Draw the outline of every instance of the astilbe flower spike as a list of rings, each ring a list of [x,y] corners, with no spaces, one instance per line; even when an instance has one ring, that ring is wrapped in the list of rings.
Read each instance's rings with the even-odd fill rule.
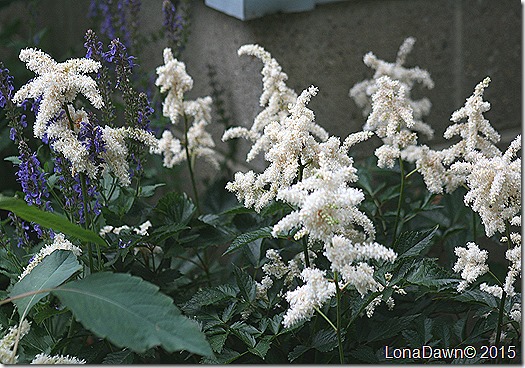
[[[41,139],[47,131],[48,123],[60,113],[65,105],[72,102],[79,93],[86,97],[94,107],[99,108],[103,107],[103,102],[94,79],[85,74],[97,72],[101,65],[99,62],[84,58],[68,60],[62,63],[58,63],[47,54],[37,49],[30,48],[21,50],[19,59],[26,63],[28,69],[34,72],[37,76],[14,94],[13,101],[20,104],[25,98],[37,98],[42,96],[34,127],[34,136]]]

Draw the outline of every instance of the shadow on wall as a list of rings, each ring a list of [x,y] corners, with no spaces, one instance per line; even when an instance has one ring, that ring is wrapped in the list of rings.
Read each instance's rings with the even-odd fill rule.
[[[429,71],[436,85],[432,90],[416,89],[414,98],[428,97],[434,105],[427,120],[436,131],[434,144],[443,142],[442,134],[448,125],[451,114],[461,106],[477,84],[487,76],[491,76],[492,82],[484,97],[492,103],[492,109],[486,115],[494,127],[501,132],[506,145],[521,129],[521,4],[517,1],[428,1],[408,0],[362,1],[356,0],[320,5],[311,11],[298,13],[278,13],[247,21],[242,21],[206,6],[201,2],[194,2],[191,38],[183,57],[189,72],[194,78],[195,84],[193,92],[197,95],[210,92],[205,78],[207,65],[211,64],[217,71],[221,82],[231,94],[229,103],[235,125],[250,125],[259,110],[258,99],[262,86],[259,73],[262,67],[259,61],[237,55],[238,46],[248,43],[258,43],[275,57],[289,77],[288,84],[298,92],[313,84],[319,87],[319,93],[308,106],[316,113],[317,121],[332,134],[344,137],[350,132],[360,130],[366,119],[348,95],[348,91],[355,83],[371,77],[374,72],[363,64],[362,58],[369,50],[385,61],[394,61],[398,48],[406,37],[414,36],[417,41],[405,64],[410,67],[419,66]]]

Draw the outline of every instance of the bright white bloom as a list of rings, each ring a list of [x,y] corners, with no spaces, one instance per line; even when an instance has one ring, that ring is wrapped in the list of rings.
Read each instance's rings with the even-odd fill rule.
[[[162,133],[162,137],[159,139],[157,148],[154,153],[163,155],[163,167],[171,168],[176,165],[184,161],[186,157],[185,152],[180,140],[174,136],[170,130],[166,130]]]
[[[105,144],[105,151],[101,153],[104,163],[104,169],[112,171],[119,180],[121,186],[129,186],[131,182],[129,171],[128,155],[129,151],[125,141],[130,139],[141,143],[148,147],[150,151],[154,151],[157,146],[157,139],[151,133],[139,128],[124,127],[114,128],[107,126],[102,128],[102,138]]]
[[[335,171],[331,171],[325,168],[318,169],[315,174],[292,186],[281,190],[278,194],[277,198],[299,208],[279,221],[274,227],[272,233],[275,236],[298,226],[299,230],[294,237],[298,239],[308,234],[311,239],[327,242],[336,234],[354,233],[353,224],[361,226],[369,236],[373,237],[375,233],[374,226],[364,213],[360,212],[357,207],[364,198],[362,191],[347,186],[348,179],[355,175],[353,167],[348,167]]]
[[[185,64],[175,59],[170,48],[165,48],[163,52],[164,65],[157,67],[156,72],[158,76],[155,82],[156,86],[160,86],[160,92],[163,93],[168,92],[167,96],[163,103],[163,115],[170,118],[171,122],[175,125],[180,115],[184,113],[183,106],[183,97],[184,93],[193,87],[193,80],[186,72]]]
[[[381,260],[393,263],[397,257],[397,255],[393,250],[375,242],[355,243],[348,239],[340,235],[336,235],[331,239],[331,243],[325,245],[325,250],[324,254],[330,261],[332,266],[332,270],[337,271],[341,271],[345,265],[351,264],[358,261],[371,260]]]
[[[314,313],[316,308],[320,308],[328,300],[335,295],[336,291],[335,284],[324,277],[326,272],[318,269],[306,268],[301,272],[301,279],[306,283],[292,291],[287,291],[286,298],[290,306],[283,319],[283,325],[288,328],[301,321],[310,319]]]
[[[30,364],[86,364],[85,360],[74,357],[67,355],[66,356],[60,355],[50,356],[46,354],[43,353],[36,355],[34,359],[33,359]]]
[[[373,299],[365,308],[365,311],[368,318],[370,318],[372,317],[374,313],[376,308],[381,304],[382,300],[382,295],[379,295]]]
[[[489,271],[489,269],[486,263],[488,256],[488,252],[485,250],[480,250],[478,246],[472,242],[467,243],[467,248],[459,247],[455,247],[455,253],[458,258],[453,268],[454,272],[461,272],[461,276],[464,280],[458,286],[457,290],[460,292],[464,291],[467,286],[475,281],[479,277]]]
[[[363,298],[369,291],[374,292],[380,289],[382,285],[374,279],[374,267],[364,262],[360,262],[356,265],[345,264],[340,270],[341,275],[346,284],[354,287],[360,294]]]
[[[71,251],[75,256],[79,256],[82,252],[81,248],[74,245],[68,240],[66,239],[64,235],[59,233],[54,235],[53,243],[45,246],[33,257],[29,263],[25,268],[19,277],[19,281],[20,280],[29,274],[45,257],[49,255],[56,250],[64,250]]]
[[[488,158],[480,153],[470,153],[471,162],[463,162],[452,164],[451,170],[466,174],[469,190],[464,198],[465,204],[470,206],[473,210],[479,214],[484,225],[486,234],[489,238],[497,232],[505,233],[505,222],[512,219],[521,212],[521,158],[515,158],[517,152],[521,147],[521,136],[518,136],[510,145],[504,155]]]
[[[149,220],[139,225],[139,227],[138,228],[134,228],[133,231],[139,235],[143,236],[147,236],[148,234],[148,230],[152,225],[150,221]]]
[[[411,130],[417,131],[422,126],[422,122],[417,122],[413,117],[413,111],[406,97],[406,89],[404,85],[397,80],[393,80],[385,76],[378,79],[376,83],[378,88],[372,97],[372,110],[363,129],[366,131],[373,131],[378,137],[382,139],[384,144],[375,151],[375,155],[379,158],[378,167],[393,167],[395,160],[402,156],[402,150],[417,144],[417,134]]]
[[[521,323],[521,304],[517,303],[515,303],[512,307],[511,311],[510,312],[510,318],[515,321],[519,323]]]
[[[230,182],[226,187],[229,191],[235,192],[239,200],[243,202],[246,207],[254,207],[258,212],[273,199],[281,189],[289,187],[299,175],[301,165],[311,164],[315,167],[315,162],[310,162],[319,156],[320,146],[311,133],[317,130],[313,112],[305,106],[317,92],[317,88],[312,86],[301,93],[296,102],[290,109],[290,116],[286,117],[281,124],[275,121],[266,126],[263,134],[257,144],[262,144],[267,150],[264,158],[271,163],[262,174],[257,174],[250,172],[246,174],[236,174],[234,182]],[[329,136],[323,131],[323,141]]]
[[[418,172],[422,175],[427,188],[431,193],[442,194],[444,188],[447,193],[451,193],[466,181],[466,176],[448,169],[443,163],[446,159],[448,155],[448,150],[434,150],[425,145],[419,146],[410,146],[401,153],[402,158],[410,162],[415,162]]]
[[[0,341],[0,363],[5,364],[16,364],[19,357],[14,355],[14,347],[20,339],[26,335],[29,331],[30,327],[30,323],[25,320],[23,320],[20,324],[12,327],[11,326],[9,330]]]
[[[72,128],[70,122],[67,116],[64,112],[51,124],[47,127],[46,132],[51,146],[56,152],[60,153],[70,162],[72,175],[83,172],[87,173],[90,178],[96,178],[98,170],[94,163],[89,156],[89,152],[85,146],[78,140],[78,134],[81,122],[90,123],[86,112],[82,109],[77,110],[72,106],[68,104],[67,108],[74,125]]]
[[[34,136],[41,139],[46,132],[46,125],[61,112],[64,106],[74,101],[79,93],[85,96],[95,108],[101,108],[104,104],[96,84],[95,80],[85,74],[97,72],[101,66],[100,62],[84,58],[71,59],[59,64],[47,54],[37,49],[30,48],[21,50],[20,60],[26,63],[27,68],[38,76],[22,87],[13,97],[13,102],[20,103],[27,98],[35,99],[41,96],[42,98],[34,127]]]
[[[480,290],[488,293],[500,299],[501,299],[503,294],[503,290],[500,286],[496,285],[491,286],[487,285],[489,284],[483,283],[481,284],[480,285]]]
[[[266,275],[262,278],[261,283],[257,282],[256,283],[256,298],[262,300],[268,300],[267,292],[273,285],[273,281],[270,276]]]
[[[265,107],[256,117],[253,125],[249,130],[243,127],[236,127],[228,129],[224,134],[222,140],[225,141],[234,138],[243,138],[251,140],[254,144],[247,157],[247,161],[251,161],[258,153],[269,149],[269,142],[266,140],[261,141],[265,127],[273,122],[280,122],[288,116],[288,106],[295,103],[297,99],[297,94],[284,83],[288,78],[276,60],[263,48],[258,45],[244,45],[238,51],[238,55],[251,55],[260,59],[264,65],[261,73],[263,76],[263,91],[260,97],[260,106]]]
[[[500,136],[497,132],[484,117],[483,113],[487,112],[490,108],[490,103],[483,100],[483,95],[485,88],[490,84],[490,78],[487,77],[475,87],[473,95],[468,98],[464,106],[452,114],[451,121],[456,123],[448,127],[443,135],[447,139],[457,136],[461,136],[461,141],[450,148],[455,156],[465,156],[471,151],[478,150],[485,156],[489,158],[500,155],[500,151],[494,144],[500,141]],[[458,123],[463,119],[467,119],[467,123]]]
[[[520,245],[506,251],[506,259],[510,262],[508,271],[506,276],[505,281],[503,288],[507,295],[512,296],[515,294],[514,284],[516,280],[521,274],[521,245]]]
[[[365,64],[371,68],[376,70],[372,79],[363,81],[353,86],[349,94],[363,111],[363,116],[367,117],[372,110],[370,98],[376,92],[378,87],[376,81],[384,76],[397,80],[404,85],[406,96],[413,113],[414,118],[419,120],[430,112],[431,104],[427,98],[415,101],[410,98],[410,92],[416,83],[421,83],[427,88],[431,89],[435,86],[428,72],[417,67],[411,68],[407,68],[403,66],[407,56],[411,52],[416,38],[410,37],[405,39],[398,52],[395,63],[391,63],[378,59],[374,54],[370,52],[365,55],[363,60]],[[426,124],[422,123],[420,130],[431,139],[434,131]]]

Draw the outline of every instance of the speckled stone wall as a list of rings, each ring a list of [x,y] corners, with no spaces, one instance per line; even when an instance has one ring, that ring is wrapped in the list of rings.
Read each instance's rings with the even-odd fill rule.
[[[317,6],[312,12],[275,14],[244,22],[205,6],[203,1],[193,1],[193,15],[190,38],[182,58],[195,82],[189,98],[207,95],[211,92],[207,71],[210,64],[218,73],[218,81],[226,93],[224,97],[229,115],[235,125],[250,125],[260,109],[258,101],[262,88],[260,72],[262,65],[258,60],[245,56],[237,57],[237,49],[245,43],[258,43],[269,51],[278,60],[289,77],[288,84],[298,92],[312,84],[319,87],[319,93],[308,106],[315,112],[318,123],[325,127],[330,133],[344,138],[347,134],[361,129],[365,119],[347,93],[355,83],[371,76],[373,72],[362,63],[362,56],[372,50],[381,60],[394,61],[399,46],[407,36],[413,36],[417,39],[414,49],[406,61],[407,66],[419,66],[429,71],[435,82],[435,88],[429,91],[415,88],[414,97],[428,96],[434,105],[427,121],[437,130],[433,144],[444,144],[442,134],[448,124],[451,113],[461,107],[477,83],[489,75],[493,81],[484,96],[493,106],[486,116],[502,134],[505,145],[521,131],[522,6],[518,0],[350,0]],[[89,0],[77,0],[73,8],[68,0],[42,0],[37,20],[48,27],[48,36],[56,41],[49,50],[53,55],[66,55],[65,50],[72,50],[70,55],[79,56],[70,48],[75,44],[77,52],[83,52],[81,45],[83,35],[90,22],[86,18]],[[162,23],[161,0],[144,0],[142,6],[143,18],[140,23],[148,31]],[[138,64],[150,70],[162,63],[162,45],[148,46]],[[354,154],[369,154],[374,148],[368,144]],[[214,127],[217,141],[222,134],[221,127]],[[6,14],[0,14],[0,25],[6,22]],[[24,7],[16,3],[12,10]]]
[[[289,77],[288,84],[298,92],[312,84],[319,87],[319,93],[310,103],[318,122],[332,134],[344,137],[349,133],[360,129],[365,120],[358,108],[348,96],[349,89],[356,83],[371,76],[373,72],[362,63],[362,56],[369,51],[388,61],[394,61],[399,46],[407,36],[414,36],[417,40],[414,49],[406,61],[407,66],[419,66],[429,71],[435,82],[434,90],[415,89],[415,97],[426,96],[433,102],[433,108],[427,120],[436,130],[435,144],[443,143],[442,135],[453,111],[461,107],[478,82],[490,75],[492,82],[484,95],[493,108],[485,115],[508,142],[521,130],[521,5],[519,1],[459,0],[426,1],[422,0],[391,0],[373,1],[354,0],[318,6],[314,11],[291,14],[276,14],[253,20],[243,22],[198,3],[194,5],[194,20],[191,37],[184,55],[188,70],[195,80],[194,96],[208,92],[205,74],[207,64],[211,64],[219,73],[219,80],[229,92],[228,105],[236,124],[249,125],[259,110],[258,99],[262,86],[260,77],[261,63],[249,57],[238,57],[235,50],[244,43],[258,43],[271,53],[279,62]]]

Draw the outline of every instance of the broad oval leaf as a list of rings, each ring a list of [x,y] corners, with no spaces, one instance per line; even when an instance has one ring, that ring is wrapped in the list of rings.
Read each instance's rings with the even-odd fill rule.
[[[53,213],[44,211],[34,206],[30,206],[24,201],[16,198],[1,196],[0,194],[0,209],[11,211],[24,220],[37,223],[42,226],[65,234],[76,239],[87,242],[91,242],[103,246],[107,246],[106,242],[97,234],[70,222],[66,217]]]
[[[44,258],[33,270],[14,285],[10,293],[10,298],[28,293],[35,292],[35,294],[22,298],[13,301],[17,308],[22,319],[35,304],[49,293],[49,289],[57,287],[82,268],[78,261],[76,256],[70,251],[64,250],[56,250]]]
[[[107,339],[119,347],[126,347],[136,352],[143,352],[150,348],[161,345],[168,352],[184,350],[201,355],[212,355],[211,349],[197,323],[182,315],[171,298],[160,292],[158,287],[137,277],[128,274],[104,272],[90,275],[83,279],[68,283],[52,291],[84,326],[99,336]]]

